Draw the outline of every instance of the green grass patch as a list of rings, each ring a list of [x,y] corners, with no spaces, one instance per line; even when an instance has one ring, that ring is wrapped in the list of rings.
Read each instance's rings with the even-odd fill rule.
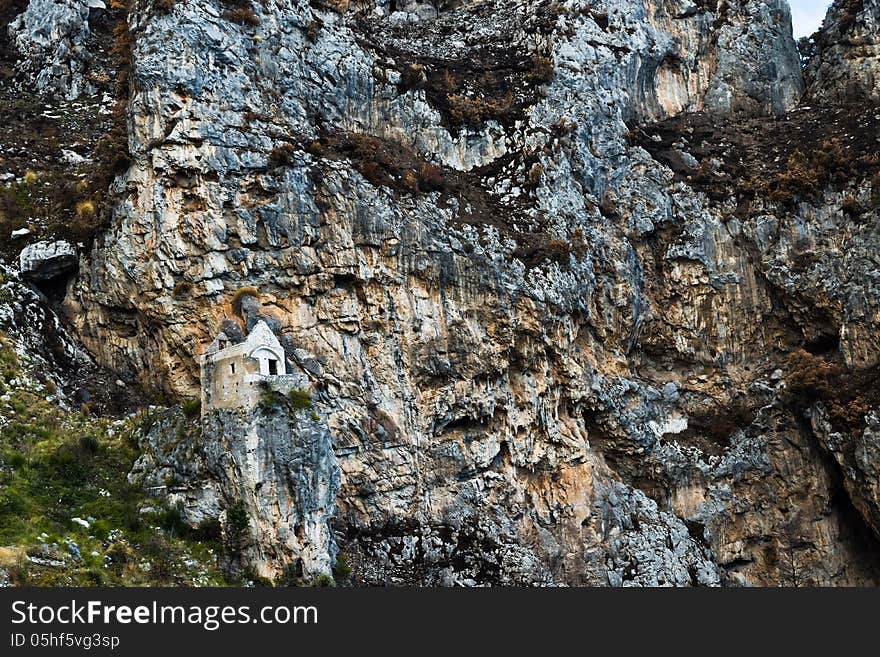
[[[193,419],[199,416],[201,411],[201,400],[197,398],[184,402],[181,406],[182,411],[187,418]]]
[[[292,389],[288,394],[288,399],[292,408],[298,410],[309,408],[311,405],[311,398],[308,390],[302,389]]]
[[[267,382],[261,382],[259,407],[264,412],[269,412],[282,409],[293,412],[311,407],[312,401],[309,391],[305,389],[292,389],[286,395],[275,389]]]
[[[0,382],[0,389],[10,397],[0,405],[4,421],[0,428],[0,546],[8,554],[22,554],[16,563],[0,563],[14,584],[41,586],[151,585],[198,584],[220,585],[228,582],[219,566],[224,551],[219,538],[219,525],[195,529],[185,527],[180,510],[163,508],[143,488],[129,483],[126,478],[139,454],[139,436],[151,426],[154,419],[142,413],[120,421],[63,409],[46,399],[45,390],[16,389]],[[12,380],[23,377],[8,340],[0,333],[0,363],[13,370]],[[81,554],[77,560],[68,546],[72,540]],[[140,509],[151,505],[158,511],[144,515]]]

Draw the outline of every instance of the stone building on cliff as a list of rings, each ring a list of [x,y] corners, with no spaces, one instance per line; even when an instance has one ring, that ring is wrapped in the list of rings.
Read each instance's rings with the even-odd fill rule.
[[[198,359],[201,367],[201,404],[203,412],[217,408],[238,409],[252,409],[258,404],[264,389],[269,388],[285,393],[304,382],[301,374],[289,373],[283,348],[274,333],[264,321],[259,321],[243,341],[236,342],[221,331]]]

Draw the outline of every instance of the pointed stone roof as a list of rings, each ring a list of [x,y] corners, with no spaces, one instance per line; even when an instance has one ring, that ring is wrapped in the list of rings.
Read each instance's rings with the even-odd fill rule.
[[[265,348],[275,353],[279,358],[283,358],[284,351],[276,335],[265,321],[259,320],[244,340],[237,342],[229,337],[227,333],[221,330],[200,357],[203,361],[207,359],[213,360],[215,356],[224,358],[237,356],[245,358],[249,357],[258,349]]]
[[[272,347],[281,350],[281,345],[276,335],[264,320],[259,320],[248,335],[245,341],[251,348],[256,348],[261,346]]]
[[[228,343],[229,339],[225,332],[221,331],[215,337],[206,350],[205,349],[204,355],[213,354],[221,350],[220,344],[224,342]]]

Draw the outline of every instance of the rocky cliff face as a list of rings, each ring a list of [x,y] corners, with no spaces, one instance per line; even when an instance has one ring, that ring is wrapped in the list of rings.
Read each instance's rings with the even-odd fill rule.
[[[880,3],[876,0],[837,0],[831,7],[823,30],[817,34],[817,55],[809,62],[807,73],[812,82],[809,91],[810,97],[818,102],[856,102],[866,99],[876,102],[880,96],[880,12]]]
[[[269,411],[206,417],[200,446],[174,456],[173,431],[152,433],[138,476],[168,467],[183,484],[175,494],[194,523],[242,499],[249,519],[247,556],[270,578],[293,562],[308,576],[325,570],[341,549],[360,583],[694,585],[787,583],[793,568],[817,584],[869,584],[878,578],[875,387],[878,350],[877,221],[876,108],[837,106],[839,80],[822,71],[840,25],[833,14],[808,79],[821,110],[797,110],[804,86],[786,2],[641,0],[551,2],[369,3],[272,1],[253,5],[194,0],[177,4],[134,2],[124,25],[132,45],[127,124],[131,166],[113,182],[110,226],[84,252],[63,306],[80,339],[102,364],[167,393],[192,397],[198,389],[197,355],[230,318],[246,330],[263,318],[278,330],[290,363],[310,376],[310,419]],[[866,35],[876,36],[876,22],[860,19]]]
[[[157,419],[144,436],[145,454],[137,462],[129,478],[132,482],[165,491],[164,496],[171,505],[180,509],[186,523],[195,527],[219,518],[228,537],[232,537],[234,556],[238,563],[250,566],[257,575],[271,579],[280,574],[309,581],[331,571],[337,552],[330,524],[340,483],[339,468],[327,429],[316,416],[302,411],[290,413],[282,404],[252,414],[226,409],[213,412],[203,421],[200,433],[181,441],[180,429],[187,422],[178,411]]]
[[[69,100],[77,98],[81,95],[94,93],[95,89],[86,82],[85,73],[93,58],[88,50],[90,3],[77,0],[58,2],[54,0],[45,0],[41,2],[29,2],[25,11],[9,24],[8,31],[14,48],[22,56],[18,62],[18,70],[31,79],[37,90],[44,93],[55,93]],[[104,2],[98,2],[95,7],[104,7]]]

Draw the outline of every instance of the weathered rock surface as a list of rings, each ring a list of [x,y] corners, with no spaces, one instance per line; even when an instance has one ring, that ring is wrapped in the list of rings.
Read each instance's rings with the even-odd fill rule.
[[[177,419],[155,424],[134,477],[166,491],[192,524],[223,515],[240,499],[249,519],[244,557],[268,578],[300,566],[305,577],[327,571],[339,547],[361,584],[773,585],[787,582],[779,553],[792,554],[815,585],[874,584],[880,579],[874,453],[876,398],[834,398],[833,386],[815,393],[838,402],[827,426],[810,422],[809,369],[831,364],[869,378],[878,362],[877,184],[860,117],[834,108],[822,131],[802,112],[771,118],[796,106],[804,86],[785,1],[663,1],[395,3],[362,13],[319,10],[304,1],[272,0],[252,6],[256,19],[237,25],[213,0],[191,0],[161,12],[137,2],[129,16],[133,70],[128,115],[131,168],[114,182],[114,223],[92,246],[64,306],[80,337],[100,361],[145,384],[190,397],[199,389],[196,358],[219,330],[248,329],[262,318],[279,334],[290,364],[309,374],[313,411],[207,415],[202,438],[175,442]],[[721,137],[707,133],[703,120],[725,126]],[[818,72],[810,84],[835,86],[832,77]],[[841,144],[825,148],[823,130]],[[835,452],[832,433],[848,446]]]
[[[327,428],[318,417],[303,410],[289,414],[279,407],[257,409],[252,415],[226,409],[208,412],[197,430],[180,413],[158,418],[145,436],[146,453],[135,465],[129,480],[149,486],[170,505],[179,508],[185,521],[194,526],[213,520],[221,520],[228,540],[236,540],[235,551],[241,551],[243,560],[261,576],[273,579],[281,575],[304,578],[308,581],[322,574],[329,574],[336,557],[337,549],[330,525],[340,484],[340,473]],[[246,512],[246,525],[236,525],[241,522],[230,509]]]
[[[77,270],[78,258],[75,246],[65,241],[59,240],[51,242],[38,242],[27,246],[20,252],[20,272],[22,277],[35,281],[46,281]]]
[[[88,46],[90,12],[94,3],[87,0],[31,0],[25,11],[11,22],[8,27],[9,37],[20,56],[16,69],[26,77],[34,88],[41,93],[54,93],[69,100],[95,91],[84,76],[91,58]]]
[[[12,270],[0,264],[0,331],[12,342],[19,361],[24,361],[28,371],[39,372],[45,381],[52,380],[62,400],[74,392],[71,382],[77,371],[94,369],[94,365],[88,355],[69,333],[59,317],[48,305],[45,298],[38,292],[24,284]],[[19,381],[19,387],[29,388],[33,382]]]
[[[720,53],[717,79],[707,95],[707,104],[739,114],[781,114],[797,106],[804,89],[802,73],[791,32],[791,13],[787,0],[753,1],[745,6],[747,29],[738,28],[735,23],[722,33],[718,41]],[[723,11],[719,2],[719,11]]]
[[[833,455],[842,470],[844,483],[853,502],[875,534],[880,533],[880,424],[876,413],[872,411],[865,418],[865,427],[854,436],[835,428],[826,409],[821,405],[816,405],[810,411],[811,427],[823,448]]]
[[[809,82],[809,97],[816,102],[851,102],[869,99],[875,101],[880,100],[880,0],[836,0],[829,10],[823,29],[817,36],[817,53],[808,64],[806,71]]]

